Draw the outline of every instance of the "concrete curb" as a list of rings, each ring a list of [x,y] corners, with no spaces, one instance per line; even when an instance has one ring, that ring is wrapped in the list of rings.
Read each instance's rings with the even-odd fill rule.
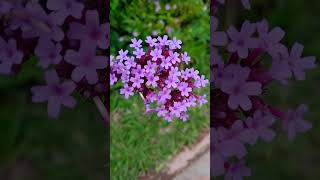
[[[141,177],[138,179],[143,180],[168,180],[172,179],[181,173],[183,173],[183,169],[184,170],[189,167],[189,165],[201,157],[206,153],[207,153],[210,147],[210,131],[207,129],[200,137],[198,141],[191,147],[186,147],[184,148],[170,160],[169,160],[167,164],[159,174],[155,175],[156,174]]]

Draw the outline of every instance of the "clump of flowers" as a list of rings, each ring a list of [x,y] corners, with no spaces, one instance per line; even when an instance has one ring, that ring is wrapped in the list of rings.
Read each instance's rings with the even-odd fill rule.
[[[200,75],[198,70],[191,68],[184,68],[183,63],[188,64],[190,60],[187,52],[181,52],[181,46],[182,42],[174,37],[171,41],[166,34],[162,37],[153,38],[149,35],[145,41],[149,46],[144,50],[142,46],[143,40],[134,38],[130,46],[133,50],[133,55],[128,55],[129,51],[127,50],[120,50],[116,57],[111,56],[110,61],[111,70],[110,81],[110,86],[121,80],[123,86],[119,93],[124,95],[127,100],[131,96],[132,96],[136,93],[140,94],[145,104],[146,109],[146,113],[156,112],[159,117],[163,117],[166,121],[172,121],[174,117],[185,121],[189,118],[187,112],[188,108],[203,104],[207,102],[206,95],[199,96],[194,93],[194,89],[205,87],[209,82],[204,75]]]
[[[261,96],[268,91],[268,87],[271,82],[277,81],[285,85],[287,84],[289,79],[293,77],[297,80],[305,80],[305,71],[315,68],[315,57],[302,57],[303,49],[303,45],[296,43],[289,50],[285,45],[280,42],[286,33],[279,27],[270,29],[266,19],[259,22],[252,23],[245,21],[239,30],[232,25],[227,31],[218,31],[218,18],[216,17],[217,7],[222,5],[216,2],[212,6],[213,13],[211,17],[211,53],[211,66],[212,74],[211,103],[213,108],[211,111],[211,175],[216,176],[225,175],[225,179],[242,179],[243,177],[251,175],[251,171],[246,165],[244,158],[247,153],[246,145],[253,145],[260,139],[267,142],[271,142],[276,135],[273,125],[278,120],[287,134],[289,141],[293,140],[297,134],[305,132],[312,127],[311,123],[304,120],[304,114],[307,110],[307,106],[303,104],[296,109],[284,111],[265,102]],[[267,55],[271,60],[269,68],[263,61]]]
[[[102,103],[101,99],[106,97],[108,80],[106,71],[109,60],[106,51],[109,47],[109,25],[106,12],[107,2],[102,0],[92,1],[64,0],[50,0],[46,1],[30,0],[20,0],[16,1],[2,0],[0,4],[0,74],[9,75],[14,75],[19,73],[25,63],[34,57],[38,60],[37,65],[45,71],[45,78],[47,85],[40,86],[36,86],[31,89],[33,96],[32,98],[33,102],[48,102],[48,112],[49,116],[55,118],[59,116],[61,106],[63,105],[70,108],[76,106],[76,100],[70,95],[78,91],[86,97],[94,99],[101,105]],[[106,108],[103,112],[104,119],[106,117]]]

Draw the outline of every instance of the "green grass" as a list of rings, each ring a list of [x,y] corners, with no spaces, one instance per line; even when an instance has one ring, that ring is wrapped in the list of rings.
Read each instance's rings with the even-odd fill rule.
[[[181,149],[185,145],[191,145],[199,136],[202,131],[209,126],[209,103],[200,108],[195,108],[190,111],[190,117],[188,122],[184,122],[177,120],[170,123],[153,115],[144,116],[144,105],[138,94],[128,100],[126,100],[116,92],[112,92],[111,109],[111,154],[111,177],[116,180],[135,179],[140,175],[153,171],[159,171],[169,158]],[[206,88],[204,92],[208,92],[209,88]]]

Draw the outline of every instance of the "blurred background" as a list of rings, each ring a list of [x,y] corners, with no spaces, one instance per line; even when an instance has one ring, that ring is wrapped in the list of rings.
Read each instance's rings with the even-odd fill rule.
[[[186,145],[190,145],[195,142],[201,133],[209,127],[209,103],[199,108],[193,108],[189,114],[189,122],[176,121],[169,123],[153,114],[144,116],[144,106],[140,96],[136,95],[127,100],[119,93],[120,83],[111,88],[110,100],[111,112],[111,142],[110,146],[111,172],[111,179],[123,180],[132,179],[136,179],[147,174],[152,174],[160,172],[166,162]],[[137,38],[145,40],[147,36],[168,35],[171,40],[175,36],[182,41],[182,50],[187,51],[191,58],[191,62],[188,66],[197,69],[208,78],[210,73],[209,68],[209,57],[210,53],[209,46],[210,35],[209,14],[209,1],[205,0],[163,0],[159,1],[151,0],[112,0],[110,16],[111,35],[110,40],[111,54],[114,55],[121,49],[128,49],[130,43],[132,38]],[[198,94],[206,94],[209,99],[209,87],[200,90]]]
[[[309,111],[304,118],[313,124],[313,128],[306,133],[299,134],[295,141],[289,142],[285,133],[282,131],[280,126],[276,126],[280,132],[272,143],[268,143],[260,142],[256,145],[248,148],[247,162],[252,171],[252,176],[246,179],[265,180],[282,180],[286,179],[294,180],[298,179],[317,180],[320,178],[320,109],[320,70],[319,66],[320,48],[320,11],[320,1],[314,0],[307,1],[299,0],[251,0],[252,7],[250,11],[243,10],[242,5],[235,3],[230,7],[223,10],[221,15],[226,19],[220,19],[220,22],[226,27],[231,24],[240,25],[246,18],[252,22],[257,22],[264,18],[269,21],[270,27],[280,26],[286,33],[285,37],[282,42],[290,48],[296,41],[304,45],[304,51],[303,56],[317,56],[317,68],[308,72],[305,81],[291,81],[288,86],[283,86],[275,82],[270,89],[266,91],[265,98],[271,104],[279,107],[284,110],[290,108],[294,109],[300,104],[307,104],[309,107]]]
[[[94,103],[83,98],[77,97],[77,105],[74,109],[62,108],[62,111],[58,119],[48,119],[46,103],[36,104],[31,102],[31,93],[30,88],[35,85],[44,84],[42,79],[43,73],[40,67],[36,66],[37,61],[33,59],[24,64],[22,70],[18,75],[12,76],[0,76],[0,139],[0,180],[66,180],[77,179],[81,180],[96,179],[105,179],[106,148],[106,129],[98,111]]]
[[[72,109],[62,107],[60,115],[58,119],[52,119],[48,117],[47,108],[47,103],[32,103],[32,96],[30,88],[36,85],[44,85],[44,70],[37,65],[38,60],[31,58],[24,62],[21,66],[21,71],[14,75],[8,76],[0,75],[0,180],[86,180],[91,179],[104,180],[106,179],[107,145],[107,129],[97,108],[93,102],[80,96],[80,94],[75,94],[77,101],[76,107]],[[5,22],[2,15],[0,19],[1,28]],[[46,4],[47,0],[38,0],[42,5]],[[89,3],[95,7],[95,3],[99,3],[99,0],[94,3]],[[28,1],[24,0],[19,3]],[[1,34],[3,29],[0,29]]]

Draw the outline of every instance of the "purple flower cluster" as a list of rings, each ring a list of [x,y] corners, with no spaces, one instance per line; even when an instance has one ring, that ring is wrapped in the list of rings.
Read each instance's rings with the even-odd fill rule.
[[[36,86],[32,88],[33,102],[48,102],[48,113],[50,117],[58,117],[61,105],[68,107],[74,107],[76,103],[75,99],[70,95],[77,91],[88,97],[97,97],[102,98],[106,92],[107,86],[107,76],[106,68],[109,61],[106,50],[109,46],[108,37],[109,27],[104,10],[106,6],[105,1],[90,2],[74,0],[56,0],[40,1],[36,0],[24,1],[0,1],[0,73],[6,75],[19,73],[19,71],[25,62],[33,56],[37,58],[39,67],[45,71],[45,78],[47,85],[43,86]],[[60,80],[66,80],[61,83]]]
[[[204,75],[200,75],[198,70],[191,68],[183,68],[183,63],[188,64],[190,60],[190,58],[186,52],[180,52],[182,42],[174,37],[171,41],[166,34],[162,37],[153,38],[149,35],[145,41],[148,45],[147,49],[143,49],[142,44],[143,40],[134,38],[130,46],[133,50],[133,56],[128,55],[129,51],[127,50],[120,50],[116,57],[111,56],[110,61],[111,71],[110,80],[111,86],[121,80],[123,86],[119,93],[124,95],[126,99],[134,95],[135,92],[140,94],[144,101],[146,108],[146,112],[155,112],[159,117],[163,117],[166,121],[172,121],[174,117],[186,121],[188,118],[187,110],[191,107],[198,105],[200,106],[207,102],[206,95],[201,96],[194,94],[193,89],[205,87],[209,82]]]
[[[296,110],[283,111],[267,103],[263,100],[262,95],[266,92],[271,82],[277,81],[284,85],[287,85],[289,79],[293,77],[297,80],[305,80],[305,71],[315,68],[315,57],[302,57],[303,47],[300,43],[295,43],[290,50],[280,42],[286,33],[279,27],[269,28],[268,22],[264,18],[261,22],[252,23],[248,21],[244,22],[239,30],[233,26],[229,27],[226,31],[218,31],[217,7],[213,7],[214,13],[211,17],[211,69],[212,73],[211,102],[213,108],[211,112],[211,172],[213,176],[220,176],[225,175],[225,179],[243,179],[243,177],[252,175],[250,169],[246,166],[244,158],[247,153],[246,145],[253,145],[260,139],[267,142],[272,141],[276,135],[276,133],[272,126],[276,120],[279,120],[290,141],[294,139],[298,133],[305,132],[313,127],[310,123],[304,120],[303,115],[307,110],[307,106],[303,104],[299,106]],[[263,61],[265,56],[270,56],[270,68]],[[215,6],[219,4],[212,4]]]

